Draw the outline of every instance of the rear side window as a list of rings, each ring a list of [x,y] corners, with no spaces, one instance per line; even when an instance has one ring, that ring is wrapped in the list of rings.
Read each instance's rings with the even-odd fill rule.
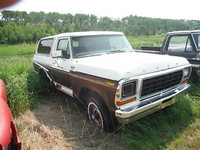
[[[49,54],[50,53],[53,42],[53,39],[44,39],[46,40],[41,40],[38,47],[38,53],[45,54]]]

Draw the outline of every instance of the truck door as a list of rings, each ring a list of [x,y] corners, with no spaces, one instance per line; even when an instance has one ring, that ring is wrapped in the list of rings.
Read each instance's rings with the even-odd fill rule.
[[[194,43],[192,41],[191,35],[171,35],[169,38],[169,39],[164,50],[164,53],[167,54],[175,56],[178,56],[187,58],[189,61],[194,59],[196,56],[196,52],[194,47]]]
[[[70,58],[71,57],[70,53],[70,49],[69,38],[63,38],[58,40],[55,51],[60,51],[62,52],[62,56],[61,57],[57,57],[53,58],[53,62],[52,67],[53,68],[51,74],[52,72],[53,81],[59,84],[68,88],[71,88],[69,80],[69,75],[71,63]]]

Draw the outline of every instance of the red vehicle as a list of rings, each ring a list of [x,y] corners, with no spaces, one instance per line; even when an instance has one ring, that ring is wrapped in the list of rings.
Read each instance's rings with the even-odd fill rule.
[[[21,150],[21,143],[18,136],[18,132],[16,127],[13,121],[13,118],[10,110],[7,104],[7,99],[5,86],[4,82],[0,79],[0,150]]]

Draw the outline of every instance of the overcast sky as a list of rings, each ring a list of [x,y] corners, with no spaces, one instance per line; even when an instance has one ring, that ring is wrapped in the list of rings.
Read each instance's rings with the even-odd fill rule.
[[[14,10],[25,11],[29,12],[34,11],[55,12],[64,13],[62,14],[69,13],[74,14],[78,13],[87,14],[93,14],[99,17],[107,16],[113,18],[119,19],[130,15],[134,15],[155,18],[180,19],[200,20],[200,0],[23,0],[15,5],[11,7],[5,8],[3,9],[10,10]]]

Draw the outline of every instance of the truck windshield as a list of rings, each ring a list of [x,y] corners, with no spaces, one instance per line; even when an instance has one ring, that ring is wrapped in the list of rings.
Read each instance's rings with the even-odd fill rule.
[[[96,35],[94,36],[88,36],[72,37],[71,44],[73,56],[74,58],[91,56],[96,55],[107,54],[114,53],[118,53],[130,51],[134,51],[125,37],[124,35]]]
[[[199,50],[200,52],[200,33],[196,33],[194,35],[193,33],[194,40],[198,51]]]

